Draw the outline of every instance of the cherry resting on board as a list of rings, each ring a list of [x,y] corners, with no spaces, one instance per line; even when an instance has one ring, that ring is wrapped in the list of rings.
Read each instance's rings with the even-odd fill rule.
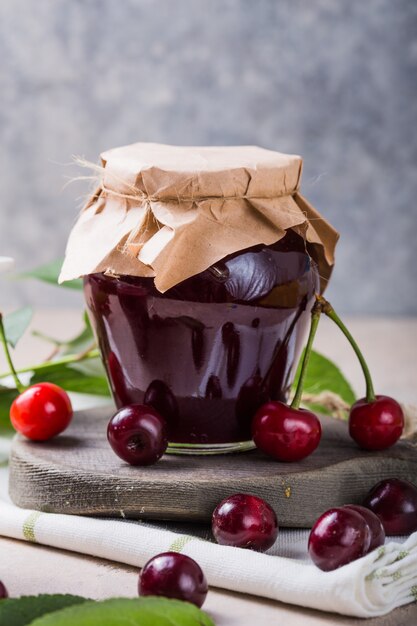
[[[52,383],[46,382],[33,385],[24,390],[13,402],[10,409],[10,419],[15,430],[32,440],[39,441],[47,441],[64,431],[70,423],[73,414],[70,400],[68,394],[60,387]]]
[[[143,568],[140,575],[138,589],[140,596],[162,596],[186,601],[194,604],[200,608],[203,604],[207,595],[208,587],[205,576],[198,563],[186,555],[175,552],[165,552],[155,556],[148,561]]]
[[[6,359],[17,390],[19,394],[12,403],[10,409],[10,419],[15,430],[32,440],[39,441],[46,441],[57,435],[67,428],[72,418],[73,412],[69,396],[61,387],[49,382],[40,382],[26,388],[21,382],[14,367],[10,353],[4,327],[2,314],[0,312],[0,340],[3,346]]]
[[[166,424],[165,420],[151,407],[143,405],[132,405],[121,409],[112,417],[108,425],[107,434],[108,440],[114,452],[121,458],[132,465],[144,466],[156,463],[166,451],[168,443]]]
[[[316,303],[312,309],[310,330],[307,344],[304,354],[295,396],[290,406],[282,402],[272,401],[262,405],[256,413],[252,423],[252,437],[257,447],[270,456],[280,461],[292,462],[301,460],[312,453],[319,444],[321,436],[321,424],[316,415],[310,411],[299,408],[302,394],[304,380],[311,351],[321,312],[321,307]]]
[[[363,398],[355,402],[350,411],[349,424],[349,433],[359,446],[367,450],[380,450],[385,449],[395,444],[402,434],[404,426],[404,417],[402,409],[399,403],[394,399],[390,397],[381,395],[376,395],[373,399]]]
[[[394,399],[387,396],[375,395],[373,384],[368,366],[356,342],[349,331],[334,310],[330,303],[321,296],[316,296],[317,302],[321,304],[323,313],[333,320],[347,338],[355,352],[361,365],[366,382],[366,397],[355,402],[351,408],[349,418],[349,434],[359,446],[366,450],[383,450],[395,444],[402,434],[404,427],[404,416],[400,404]]]
[[[214,511],[212,517],[212,532],[218,544],[250,549],[262,552],[266,551],[274,544],[278,534],[278,522],[275,512],[267,502],[256,496],[248,494],[235,494],[222,500]]]

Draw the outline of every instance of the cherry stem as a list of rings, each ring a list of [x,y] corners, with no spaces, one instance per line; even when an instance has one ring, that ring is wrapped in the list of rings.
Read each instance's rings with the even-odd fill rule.
[[[297,385],[296,392],[291,404],[291,408],[297,409],[299,408],[302,396],[304,382],[314,340],[322,310],[320,303],[316,301],[316,302],[313,306],[311,313],[311,321],[309,334],[307,344],[304,353],[302,361],[301,369]]]
[[[338,315],[336,313],[331,304],[322,296],[316,294],[316,299],[321,305],[323,313],[329,317],[340,329],[348,340],[353,349],[354,350],[359,361],[366,381],[366,400],[368,403],[372,402],[376,399],[372,380],[368,366],[362,353],[358,345],[349,331]]]
[[[0,339],[3,345],[5,356],[10,369],[10,372],[14,380],[16,389],[21,393],[26,389],[19,379],[16,371],[14,367],[12,359],[10,353],[6,336],[4,328],[3,317],[2,313],[0,311]]]
[[[32,372],[43,372],[55,369],[62,365],[84,361],[85,360],[99,357],[99,351],[96,349],[73,355],[69,355],[60,359],[45,362],[38,365],[30,366],[15,371],[15,374],[18,374]],[[10,375],[10,372],[0,374],[0,379],[4,378]]]

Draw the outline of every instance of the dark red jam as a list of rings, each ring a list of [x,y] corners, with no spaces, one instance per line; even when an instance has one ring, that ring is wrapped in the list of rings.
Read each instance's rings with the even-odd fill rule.
[[[116,405],[120,407],[135,403],[147,403],[167,418],[170,442],[188,444],[223,444],[249,441],[251,419],[259,406],[269,399],[286,400],[309,321],[309,312],[314,294],[320,287],[316,266],[307,253],[302,238],[290,231],[280,242],[271,246],[258,246],[227,257],[207,270],[184,281],[162,294],[155,288],[153,279],[124,276],[117,279],[100,274],[87,275],[84,280],[86,299],[91,320],[94,327]]]

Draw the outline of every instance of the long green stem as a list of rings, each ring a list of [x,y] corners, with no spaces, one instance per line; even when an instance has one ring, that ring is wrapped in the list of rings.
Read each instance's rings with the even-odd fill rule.
[[[19,379],[16,371],[13,364],[9,349],[8,344],[5,333],[2,314],[0,312],[0,339],[3,345],[4,351],[8,365],[9,365],[10,371],[7,375],[11,374],[14,380],[17,391],[18,390],[20,394],[25,388]]]
[[[298,409],[300,405],[305,377],[312,348],[321,313],[321,307],[316,301],[311,313],[311,321],[309,334],[307,344],[305,349],[295,395],[291,404],[291,408]]]
[[[362,353],[358,345],[349,331],[335,311],[330,303],[321,296],[316,296],[317,300],[322,306],[322,310],[340,329],[348,340],[356,354],[361,366],[366,382],[366,401],[369,403],[375,401],[375,394],[372,380],[368,366]]]
[[[83,354],[69,355],[53,361],[50,361],[36,365],[25,367],[14,372],[17,374],[32,372],[42,372],[47,371],[53,369],[62,365],[79,362],[90,359],[97,358],[99,355],[99,351],[96,349]],[[5,378],[11,374],[8,372],[0,374],[0,379]]]

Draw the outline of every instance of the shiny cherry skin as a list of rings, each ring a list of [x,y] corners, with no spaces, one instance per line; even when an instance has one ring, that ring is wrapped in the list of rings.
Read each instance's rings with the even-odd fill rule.
[[[46,382],[32,385],[17,396],[10,407],[10,419],[15,430],[31,440],[38,441],[46,441],[59,434],[67,428],[72,418],[73,413],[70,399],[67,393],[60,387],[52,383]]]
[[[351,504],[344,507],[357,512],[364,518],[370,529],[371,533],[371,541],[368,552],[370,552],[377,548],[385,544],[385,531],[383,526],[378,516],[369,509],[363,506],[359,505],[353,505]]]
[[[0,600],[8,598],[8,593],[6,588],[4,584],[0,581]]]
[[[203,604],[207,595],[208,587],[204,573],[196,561],[186,555],[175,552],[165,552],[155,556],[148,561],[143,568],[140,575],[138,589],[140,596],[161,596],[181,600],[192,603],[200,608]]]
[[[411,533],[417,531],[417,486],[410,482],[403,480],[391,478],[379,482],[371,489],[363,501],[363,505],[375,513],[381,521],[387,535],[402,535]]]
[[[373,402],[367,402],[365,397],[359,400],[351,407],[349,419],[349,431],[350,435],[361,448],[368,450],[383,450],[395,444],[402,434],[404,427],[404,415],[401,407],[397,401],[387,396],[378,395]]]
[[[252,422],[252,437],[257,447],[270,456],[280,461],[291,462],[300,460],[311,454],[318,446],[321,436],[321,423],[315,414],[307,410],[301,409],[295,409],[281,402],[275,401],[270,401],[259,408]]]
[[[250,549],[262,552],[266,551],[274,544],[278,534],[278,521],[275,513],[269,504],[259,497],[248,494],[234,494],[221,501],[214,511],[212,517],[212,531],[217,543],[224,545]]]
[[[308,542],[308,550],[311,558],[317,567],[324,571],[334,570],[359,558],[368,553],[371,542],[371,531],[364,518],[357,512],[346,507],[330,509],[321,515],[315,523],[311,531]]]
[[[166,422],[154,408],[144,405],[130,405],[119,410],[111,419],[108,425],[107,434],[108,440],[113,450],[118,456],[131,465],[144,466],[156,463],[166,451],[168,443]]]

